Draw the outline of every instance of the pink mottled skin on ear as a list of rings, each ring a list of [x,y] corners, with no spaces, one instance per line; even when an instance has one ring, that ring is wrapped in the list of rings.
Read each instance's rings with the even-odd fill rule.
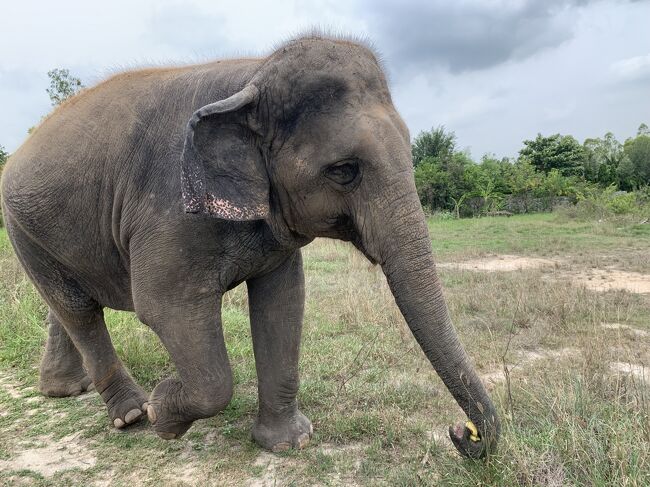
[[[260,204],[251,207],[243,206],[238,206],[227,200],[222,198],[218,198],[211,194],[206,194],[205,205],[206,212],[221,218],[232,220],[250,220],[263,218],[267,215],[269,210],[268,205]]]

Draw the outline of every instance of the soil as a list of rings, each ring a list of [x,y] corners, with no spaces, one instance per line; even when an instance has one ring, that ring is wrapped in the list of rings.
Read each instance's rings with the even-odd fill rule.
[[[548,267],[553,267],[557,270],[550,276],[544,277],[559,280],[567,280],[575,284],[597,292],[615,291],[620,290],[643,294],[650,293],[650,275],[636,272],[624,271],[612,268],[579,270],[567,270],[559,268],[565,264],[562,259],[551,259],[519,256],[504,254],[479,259],[457,262],[437,264],[439,268],[446,268],[485,272],[507,272]]]
[[[81,432],[56,440],[49,438],[40,438],[37,442],[44,445],[40,447],[26,448],[18,453],[10,460],[0,461],[0,470],[29,470],[37,472],[45,477],[49,477],[60,471],[76,468],[84,470],[93,467],[97,460],[85,441],[80,438]]]
[[[610,330],[615,330],[630,334],[636,337],[644,338],[646,337],[650,337],[650,332],[643,330],[638,329],[625,324],[617,323],[605,323],[601,325],[602,328]]]
[[[622,271],[614,269],[591,269],[584,271],[576,272],[568,274],[567,277],[589,289],[595,291],[602,292],[614,290],[624,290],[633,293],[638,293],[643,294],[650,293],[650,275],[633,272]]]
[[[646,367],[640,364],[636,364],[624,362],[615,362],[610,364],[610,367],[613,372],[623,375],[628,375],[632,377],[640,382],[644,382],[650,384],[650,370]]]
[[[567,347],[557,350],[539,350],[533,351],[531,350],[521,351],[516,354],[516,359],[507,363],[509,376],[515,376],[529,364],[541,360],[548,360],[552,359],[556,360],[573,357],[579,353],[578,349],[571,347]],[[481,378],[488,388],[496,384],[506,380],[505,372],[503,369],[499,369],[480,374]]]
[[[554,260],[503,254],[496,256],[480,259],[470,260],[457,263],[441,263],[436,266],[440,268],[452,268],[466,270],[493,272],[505,272],[526,269],[533,269],[548,266],[554,266],[559,262]]]

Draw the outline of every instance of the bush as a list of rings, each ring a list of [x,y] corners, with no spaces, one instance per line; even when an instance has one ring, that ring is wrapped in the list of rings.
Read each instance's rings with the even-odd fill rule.
[[[455,214],[450,211],[444,210],[442,211],[437,211],[432,213],[431,217],[436,220],[452,220],[456,218]]]
[[[578,201],[576,205],[565,205],[554,209],[555,212],[571,219],[586,220],[601,220],[614,219],[626,216],[632,217],[636,220],[647,219],[650,215],[650,198],[648,194],[648,189],[636,192],[617,191],[613,185],[605,189],[601,189],[597,187],[590,187],[578,196]]]
[[[615,194],[606,202],[607,208],[611,210],[616,215],[633,213],[637,208],[637,199],[635,194],[631,193],[619,192],[619,194]]]

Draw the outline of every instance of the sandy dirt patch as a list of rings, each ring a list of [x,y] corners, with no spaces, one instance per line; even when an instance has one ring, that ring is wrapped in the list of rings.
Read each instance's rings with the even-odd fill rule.
[[[205,479],[200,474],[199,468],[195,465],[191,463],[186,463],[181,470],[169,474],[168,478],[164,480],[165,485],[184,486],[193,486],[201,483],[197,480],[201,478],[204,483]]]
[[[650,384],[650,370],[646,367],[640,364],[635,364],[623,362],[615,362],[610,364],[610,367],[613,372],[624,375],[629,375],[635,378],[636,380]]]
[[[613,290],[625,290],[634,293],[650,293],[650,275],[611,269],[591,269],[589,270],[567,274],[566,277],[570,279],[577,284],[582,285],[588,289],[599,292],[603,292]]]
[[[520,351],[516,353],[516,357],[513,362],[507,364],[510,377],[516,376],[528,365],[534,362],[544,360],[560,360],[577,356],[579,354],[579,350],[573,347],[567,347],[557,350],[548,350],[524,351]],[[505,372],[502,368],[486,372],[479,375],[488,387],[493,386],[506,380]]]
[[[622,331],[623,332],[628,333],[636,337],[643,338],[650,337],[650,332],[632,327],[628,325],[619,323],[603,323],[601,326],[602,328],[610,330]]]
[[[261,474],[256,478],[250,479],[244,484],[248,487],[273,487],[277,485],[283,485],[281,472],[281,468],[285,459],[268,452],[261,452],[253,463],[253,466],[262,469]]]
[[[354,443],[342,445],[331,443],[323,443],[318,447],[324,455],[332,456],[340,454],[352,454],[356,456],[361,454],[366,446],[360,443]]]
[[[601,292],[616,290],[621,290],[643,294],[650,293],[650,275],[636,272],[632,272],[609,268],[603,269],[594,268],[585,270],[559,270],[550,277],[544,276],[547,278],[567,280],[578,286],[583,286],[590,290]],[[522,270],[536,269],[546,267],[557,267],[564,262],[557,259],[553,260],[549,259],[504,254],[460,262],[440,263],[437,267],[484,272],[508,272]]]
[[[0,389],[4,390],[9,396],[15,399],[19,399],[23,397],[17,385],[8,377],[4,375],[0,375]]]
[[[261,452],[252,464],[256,469],[261,469],[261,473],[253,478],[249,478],[243,485],[250,487],[274,487],[282,485],[288,485],[285,471],[288,467],[295,466],[295,461],[289,458],[281,457],[269,452]],[[331,443],[323,443],[318,448],[323,455],[332,457],[349,456],[354,458],[353,467],[355,471],[360,469],[363,456],[364,445],[360,443],[355,443],[344,445],[339,445]],[[327,485],[344,486],[353,486],[357,485],[352,477],[348,475],[342,475],[338,473],[330,473],[328,476],[328,481]]]
[[[436,266],[440,268],[450,268],[466,270],[492,272],[505,272],[526,269],[534,269],[549,266],[555,266],[557,261],[548,259],[518,256],[504,254],[491,257],[466,261],[457,263],[441,263]]]
[[[48,478],[58,472],[75,468],[84,470],[93,467],[96,462],[96,458],[84,441],[80,439],[81,432],[56,440],[44,437],[41,441],[47,445],[42,447],[24,449],[10,460],[0,461],[0,470],[30,470],[38,473]]]

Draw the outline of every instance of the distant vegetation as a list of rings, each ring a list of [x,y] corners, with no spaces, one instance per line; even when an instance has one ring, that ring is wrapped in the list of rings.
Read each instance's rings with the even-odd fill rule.
[[[57,106],[84,88],[84,86],[80,79],[70,74],[69,69],[61,69],[55,68],[47,73],[50,80],[50,87],[46,89],[51,101],[52,106]]]
[[[51,102],[52,106],[56,107],[72,96],[79,92],[85,87],[82,83],[80,79],[70,74],[69,69],[62,69],[56,68],[47,72],[47,75],[50,80],[50,86],[46,90]],[[35,130],[36,126],[33,126],[28,129],[28,133],[30,134]]]
[[[527,213],[549,210],[556,204],[574,204],[586,199],[616,201],[612,206],[620,213],[648,200],[650,195],[650,130],[647,125],[641,124],[635,137],[628,138],[622,145],[610,132],[602,138],[588,138],[581,144],[571,135],[538,136],[533,140],[525,140],[516,160],[485,155],[479,163],[474,162],[468,153],[457,149],[455,133],[441,126],[419,134],[412,143],[412,154],[417,189],[423,207],[430,212],[457,217],[482,215],[502,211],[514,213]],[[625,196],[621,192],[637,192]]]

